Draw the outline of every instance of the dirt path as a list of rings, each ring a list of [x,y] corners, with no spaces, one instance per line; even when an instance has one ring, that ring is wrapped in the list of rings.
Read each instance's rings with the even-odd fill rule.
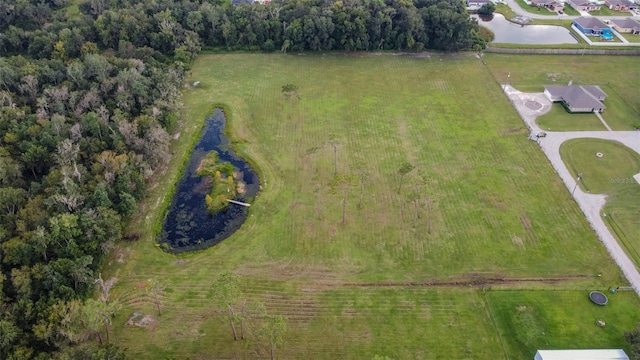
[[[416,282],[354,282],[340,283],[339,286],[348,287],[443,287],[485,287],[495,285],[510,285],[530,283],[535,283],[549,285],[561,284],[573,281],[577,279],[585,279],[592,278],[594,275],[559,275],[551,277],[523,278],[512,278],[496,276],[464,276],[456,279],[436,280],[431,280]]]
[[[606,200],[606,196],[586,193],[576,186],[576,180],[571,175],[561,158],[559,150],[562,143],[567,140],[579,138],[594,138],[617,141],[621,143],[640,154],[640,131],[582,131],[550,132],[546,131],[546,137],[539,139],[538,143],[550,162],[569,190],[590,224],[637,294],[640,295],[640,275],[634,263],[627,255],[607,227],[602,218],[607,215],[601,212]],[[550,110],[551,103],[543,93],[523,93],[508,85],[503,85],[503,89],[533,135],[541,131],[534,119]],[[538,106],[533,106],[532,100],[542,105],[538,110],[532,110]]]

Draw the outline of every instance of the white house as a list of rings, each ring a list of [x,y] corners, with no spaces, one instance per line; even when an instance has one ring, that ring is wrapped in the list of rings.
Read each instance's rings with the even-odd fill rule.
[[[620,349],[586,349],[584,350],[538,350],[533,360],[630,360],[626,353]]]

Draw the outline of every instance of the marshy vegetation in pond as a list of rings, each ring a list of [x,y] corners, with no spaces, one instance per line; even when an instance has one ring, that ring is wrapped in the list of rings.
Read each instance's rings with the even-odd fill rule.
[[[195,146],[182,176],[177,185],[176,190],[166,216],[158,241],[162,247],[173,252],[180,252],[203,249],[216,244],[233,234],[242,225],[249,211],[246,207],[228,204],[227,199],[234,199],[249,203],[256,195],[259,188],[259,179],[251,167],[230,149],[229,141],[224,134],[225,116],[221,109],[216,109],[212,115],[207,119],[203,128],[201,138]]]
[[[202,177],[206,177],[204,184],[210,184],[211,191],[205,197],[205,204],[208,210],[213,214],[229,206],[228,200],[235,198],[237,194],[243,194],[245,190],[245,184],[239,180],[241,173],[236,171],[233,165],[229,162],[224,162],[220,161],[218,153],[212,150],[202,158],[196,170],[196,174]]]

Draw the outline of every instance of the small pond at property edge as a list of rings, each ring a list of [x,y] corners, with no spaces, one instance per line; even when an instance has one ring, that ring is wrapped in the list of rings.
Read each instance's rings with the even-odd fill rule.
[[[568,29],[560,26],[546,25],[521,25],[510,22],[501,14],[494,14],[493,18],[487,22],[474,15],[471,17],[478,19],[478,23],[494,32],[495,36],[493,42],[498,43],[525,44],[575,44],[579,42],[571,33]]]
[[[259,178],[250,166],[230,149],[229,142],[223,131],[225,123],[225,115],[220,109],[216,109],[212,115],[206,119],[199,142],[194,148],[184,172],[178,184],[166,217],[159,240],[159,244],[169,244],[171,251],[176,253],[207,248],[216,244],[233,234],[240,227],[247,217],[248,211],[246,207],[232,204],[218,213],[212,215],[208,211],[205,204],[205,197],[211,189],[211,182],[204,177],[197,176],[195,172],[201,160],[209,151],[214,150],[218,152],[220,160],[224,162],[230,162],[241,174],[240,180],[246,184],[244,195],[235,198],[239,201],[244,201],[257,195],[259,188]]]

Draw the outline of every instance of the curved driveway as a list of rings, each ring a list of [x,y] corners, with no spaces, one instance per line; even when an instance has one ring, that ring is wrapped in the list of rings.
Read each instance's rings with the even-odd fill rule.
[[[560,155],[560,146],[566,140],[578,138],[594,138],[618,141],[640,154],[640,131],[580,131],[552,132],[546,131],[546,137],[539,139],[538,143],[552,165],[567,187],[594,230],[637,294],[640,295],[640,274],[635,265],[618,243],[607,227],[602,218],[607,214],[600,213],[606,201],[606,195],[591,194],[583,192],[577,185],[576,181],[568,170]],[[503,85],[503,89],[533,135],[541,131],[535,121],[536,117],[548,112],[552,104],[543,93],[523,93],[518,91],[510,85]],[[534,102],[542,105],[539,109],[533,110],[526,106],[529,101],[530,105]],[[539,106],[530,106],[536,108]]]

